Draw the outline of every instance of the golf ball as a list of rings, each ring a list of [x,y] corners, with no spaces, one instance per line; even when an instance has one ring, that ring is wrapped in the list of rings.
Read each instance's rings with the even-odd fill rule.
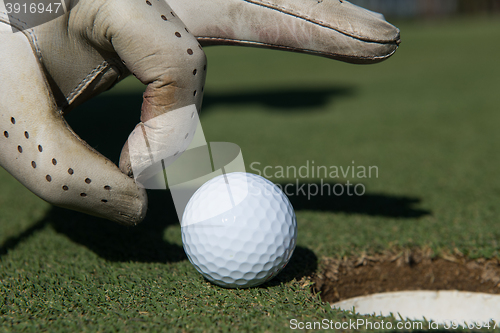
[[[182,238],[184,249],[190,261],[207,280],[226,288],[245,288],[259,285],[269,280],[278,274],[290,260],[296,244],[297,226],[294,210],[286,195],[275,184],[255,174],[236,172],[220,175],[210,180],[201,186],[190,199],[183,214],[182,225]]]

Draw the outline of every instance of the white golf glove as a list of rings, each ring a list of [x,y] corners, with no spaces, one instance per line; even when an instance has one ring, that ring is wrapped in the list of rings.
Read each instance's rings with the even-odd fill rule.
[[[206,72],[206,57],[200,45],[235,44],[275,48],[310,53],[354,63],[371,63],[386,59],[395,52],[399,43],[399,30],[385,21],[380,15],[339,0],[92,0],[64,0],[65,13],[46,22],[28,21],[36,15],[24,13],[23,6],[15,7],[16,0],[0,0],[0,165],[34,193],[52,204],[132,225],[144,220],[147,208],[146,191],[134,182],[132,166],[135,158],[139,164],[142,156],[129,153],[128,142],[123,148],[119,168],[84,142],[73,132],[64,119],[64,115],[76,106],[106,90],[131,73],[147,86],[141,111],[141,120],[133,135],[143,134],[161,145],[165,143],[172,152],[182,145],[184,133],[166,130],[184,126],[194,110],[200,111]],[[168,124],[154,119],[173,111]],[[109,110],[119,117],[121,110]]]

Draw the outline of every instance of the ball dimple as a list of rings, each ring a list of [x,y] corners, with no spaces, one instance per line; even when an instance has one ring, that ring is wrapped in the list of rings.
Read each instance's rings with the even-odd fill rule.
[[[249,269],[243,276],[243,278],[247,280],[247,281],[251,281],[251,280],[255,279],[256,275],[256,273],[255,273]]]
[[[237,256],[240,251],[243,251],[247,249],[243,249],[243,242],[238,239],[232,239],[234,240],[229,240],[230,244],[229,243],[229,248],[233,251],[232,256],[233,257]]]
[[[230,275],[231,273],[229,269],[228,268],[219,266],[218,271],[219,275],[223,277],[226,277]]]
[[[280,225],[279,220],[273,220],[270,224],[271,229],[274,234],[275,232],[275,234],[280,232],[281,228],[281,223]]]
[[[240,263],[238,269],[242,272],[250,272],[252,268],[252,266],[249,262],[238,260]],[[244,277],[243,275],[242,278]]]
[[[270,261],[271,261],[272,254],[267,252],[266,252],[260,255],[259,262],[263,264],[263,270],[269,270],[265,268],[265,265]]]
[[[261,279],[267,277],[268,272],[266,271],[260,270],[259,273],[256,274],[256,278],[259,279]]]
[[[283,255],[286,251],[285,246],[284,248],[284,243],[283,243],[279,245],[278,245],[276,249],[275,248],[275,253],[281,255]]]
[[[279,236],[282,240],[282,236],[280,235],[284,235],[289,234],[289,226],[286,224],[282,224],[281,227],[281,232]]]
[[[265,211],[266,215],[266,219],[269,221],[277,220],[277,211],[273,209],[269,209]]]
[[[212,262],[219,267],[220,267],[224,266],[226,262],[226,258],[223,258],[222,256],[222,252],[223,252],[219,247],[219,251],[216,251],[217,247],[213,249],[215,250],[214,251],[213,254],[215,258]]]
[[[204,251],[205,253],[204,257],[207,262],[211,262],[215,260],[215,256],[210,252],[208,251]]]
[[[264,240],[266,244],[272,244],[275,240],[276,235],[273,233],[266,233],[265,236]]]
[[[261,272],[262,272],[263,268],[264,265],[260,263],[259,263],[252,265],[251,271],[256,273],[257,274]]]
[[[227,267],[225,268],[232,272],[232,274],[233,274],[238,271],[240,265],[235,261],[233,260],[228,260],[225,266]],[[241,278],[243,274],[241,274],[241,276],[235,278]],[[234,277],[234,275],[232,276]]]
[[[224,277],[223,275],[221,281],[227,284],[233,284],[235,281],[235,279],[234,279],[230,276],[229,275],[225,275]]]
[[[191,257],[190,258],[190,259],[196,267],[197,266],[204,266],[205,268],[206,269],[205,265],[204,265],[205,261],[203,260],[199,260],[204,258],[200,257],[201,256],[193,256]]]
[[[239,287],[245,287],[248,283],[248,279],[244,278],[243,279],[243,275],[242,278],[237,279],[234,281],[234,285],[235,284]]]
[[[264,266],[264,270],[271,270],[273,268],[274,264],[274,262],[272,262],[268,261]]]

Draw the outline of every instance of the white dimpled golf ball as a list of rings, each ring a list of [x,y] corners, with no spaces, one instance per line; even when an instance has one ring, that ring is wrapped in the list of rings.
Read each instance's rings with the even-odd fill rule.
[[[184,249],[190,261],[205,278],[213,283],[228,288],[245,288],[259,285],[271,279],[283,269],[290,259],[296,245],[297,225],[294,210],[285,194],[271,182],[254,174],[235,172],[213,178],[198,189],[187,204],[182,221],[182,237]]]

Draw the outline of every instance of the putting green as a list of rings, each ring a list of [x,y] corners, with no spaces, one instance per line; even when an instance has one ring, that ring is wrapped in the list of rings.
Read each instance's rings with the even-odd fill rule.
[[[273,172],[271,180],[288,189],[298,220],[298,246],[290,264],[276,279],[261,287],[245,290],[225,290],[206,282],[189,263],[182,248],[179,226],[168,191],[152,192],[148,219],[136,228],[127,228],[92,217],[51,207],[26,190],[4,171],[0,172],[0,331],[111,331],[136,332],[140,330],[171,331],[290,331],[290,321],[311,322],[327,319],[337,323],[359,317],[333,310],[311,292],[311,275],[320,272],[323,258],[353,257],[414,248],[429,249],[433,256],[461,253],[470,259],[498,257],[500,248],[500,229],[496,227],[499,215],[500,184],[498,177],[500,142],[499,84],[500,24],[498,18],[480,18],[441,21],[400,23],[403,43],[394,57],[383,63],[371,66],[356,66],[310,56],[269,50],[224,47],[207,49],[209,68],[201,120],[208,141],[232,141],[241,146],[248,172]],[[143,86],[130,78],[102,96],[79,107],[67,118],[78,134],[116,162],[122,145],[138,120]],[[306,195],[326,184],[331,188],[347,182],[362,184],[366,192],[363,196]],[[377,167],[378,175],[364,178],[345,171],[351,167]],[[338,177],[329,172],[326,178],[311,174],[313,165],[339,171]],[[292,168],[311,171],[297,183]],[[287,175],[276,174],[280,167],[290,171]],[[371,317],[372,322],[388,319]]]

